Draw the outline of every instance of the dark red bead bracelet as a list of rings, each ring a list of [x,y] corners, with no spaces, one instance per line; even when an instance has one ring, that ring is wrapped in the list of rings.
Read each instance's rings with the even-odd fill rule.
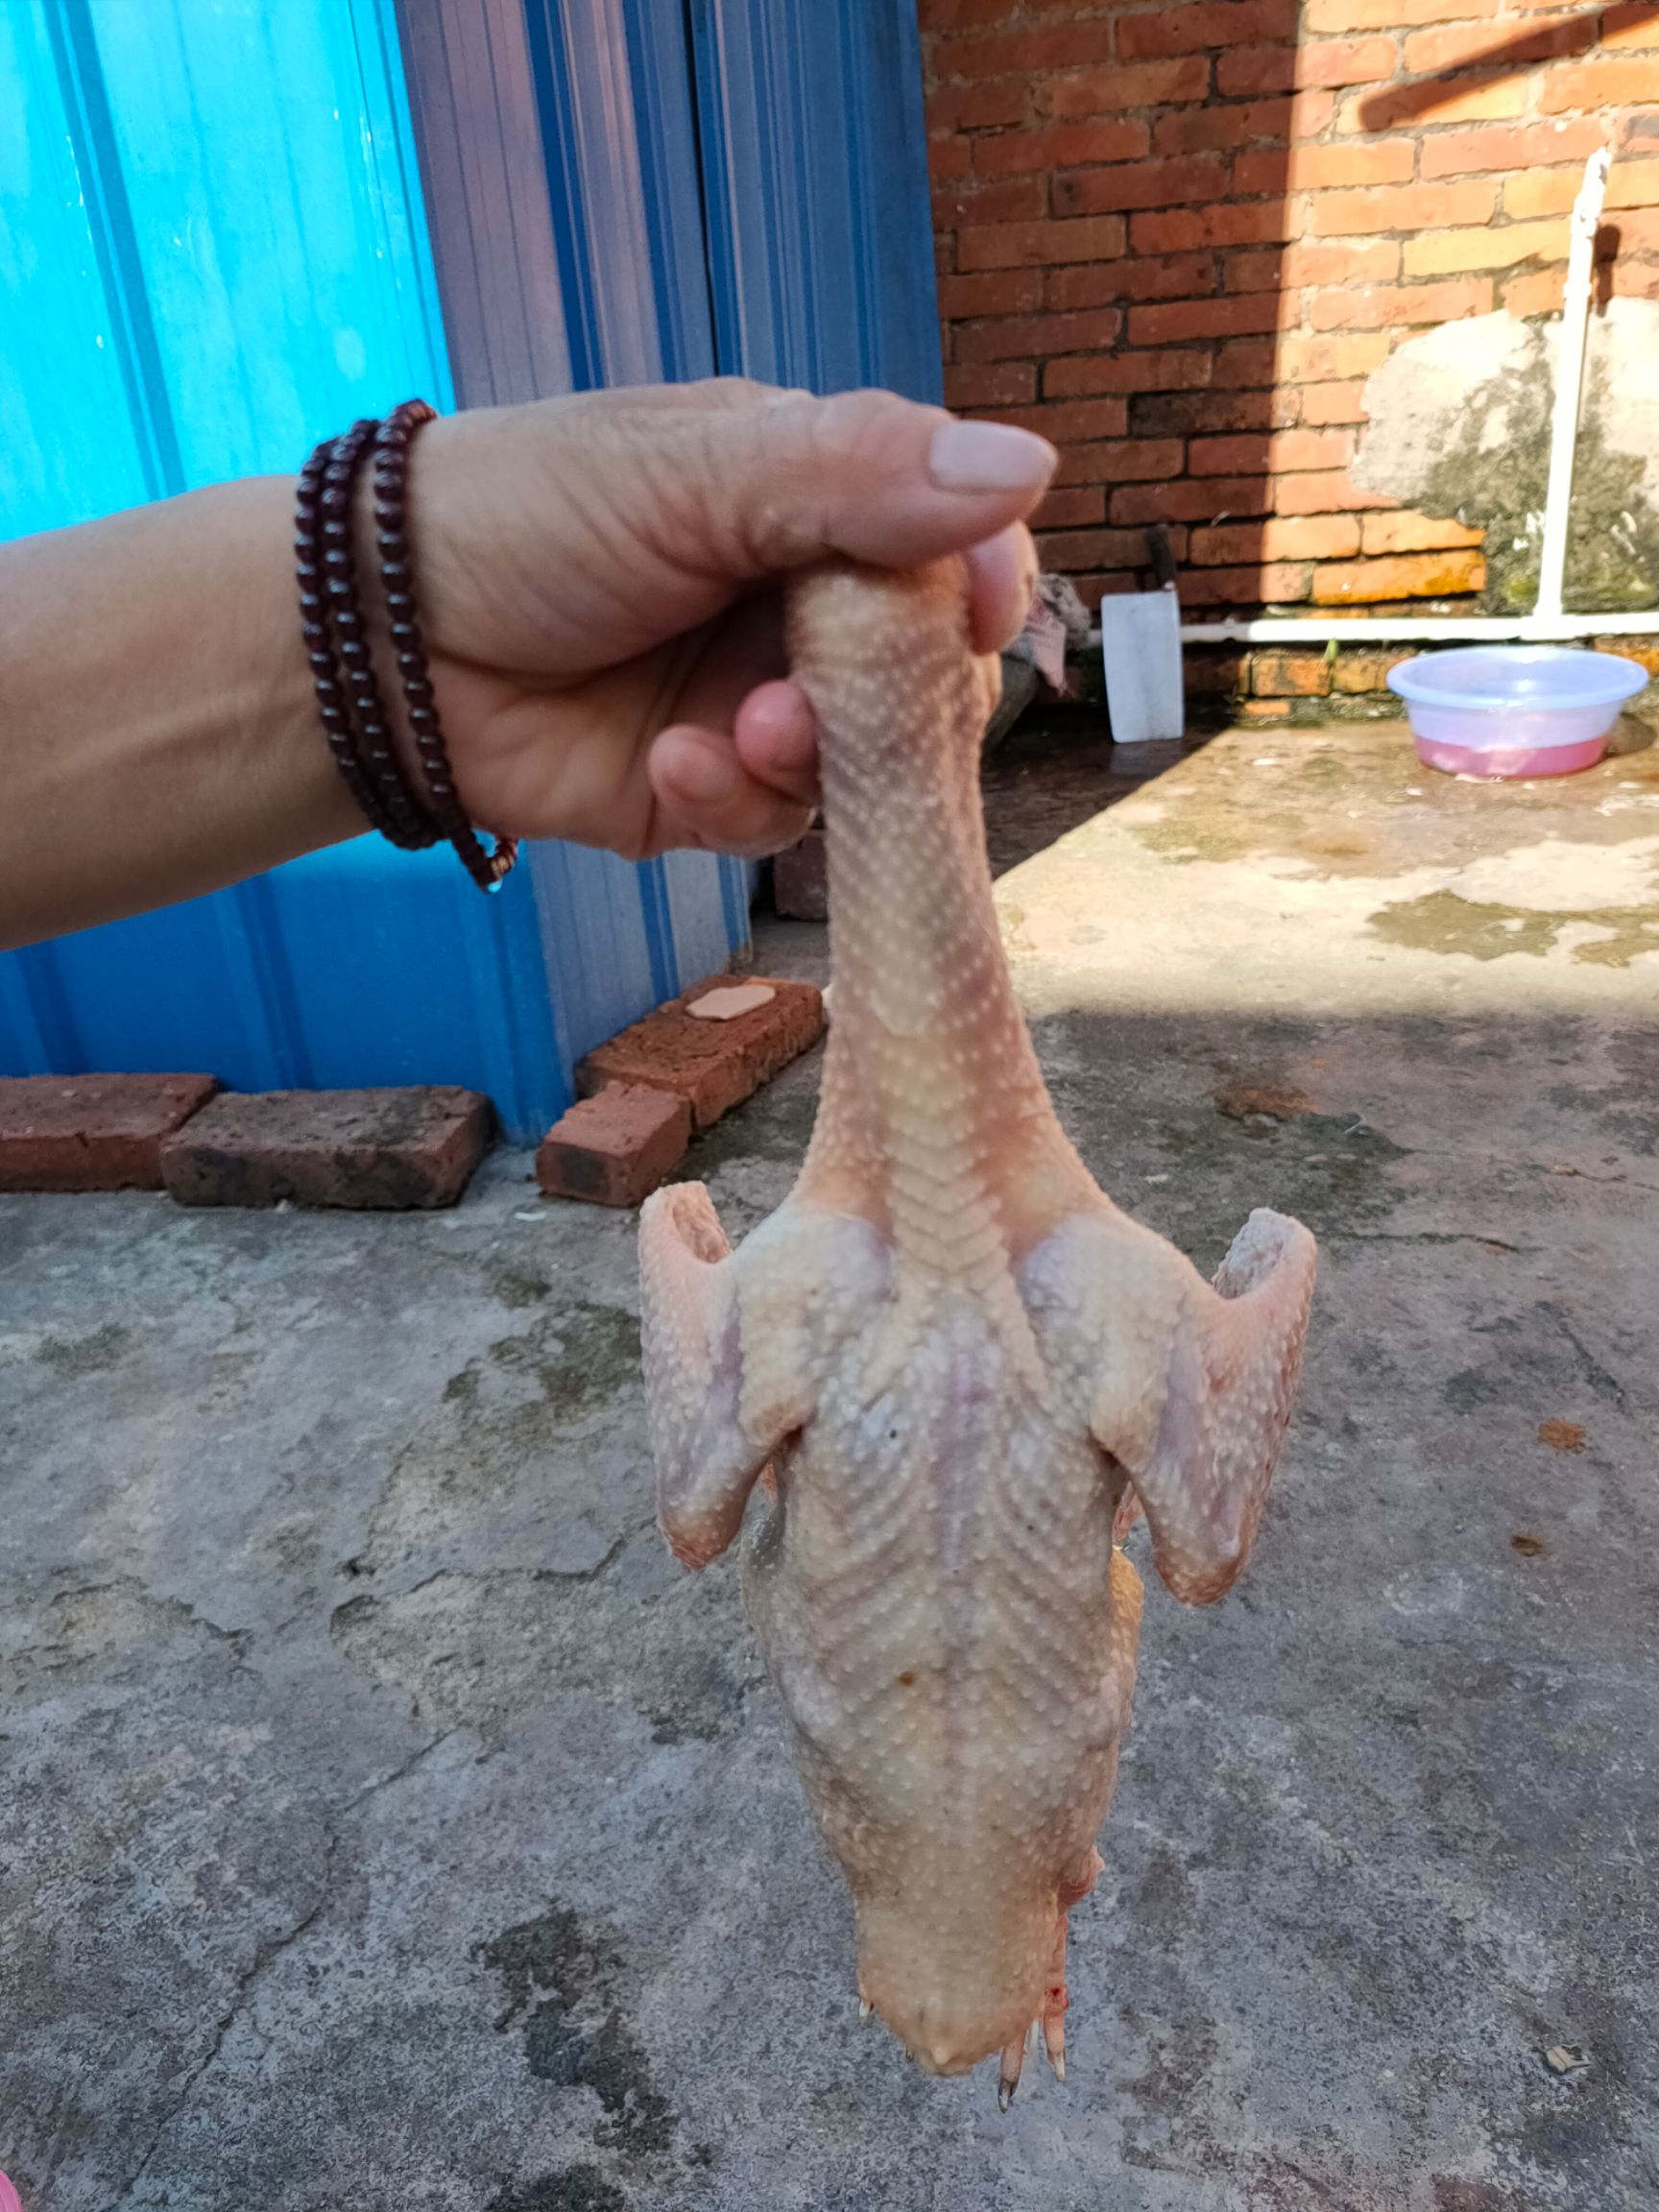
[[[301,472],[296,502],[296,550],[301,630],[311,667],[320,717],[337,768],[368,822],[400,848],[414,851],[448,839],[480,889],[492,890],[515,864],[517,841],[503,836],[487,852],[459,799],[436,707],[417,613],[407,522],[408,466],[412,441],[436,411],[422,400],[403,401],[383,422],[365,419],[315,448]],[[397,758],[365,626],[356,574],[353,513],[358,479],[373,450],[373,497],[383,607],[423,787],[418,794]]]

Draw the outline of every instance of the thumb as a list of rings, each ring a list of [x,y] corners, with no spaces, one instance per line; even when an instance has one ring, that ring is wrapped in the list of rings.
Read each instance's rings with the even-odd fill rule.
[[[822,397],[784,392],[749,406],[720,408],[703,417],[707,473],[701,523],[715,557],[733,578],[756,579],[837,554],[882,566],[901,567],[968,549],[1029,516],[1048,484],[1059,457],[1047,441],[1012,425],[958,419],[890,393],[871,390]]]
[[[1041,498],[1058,459],[1047,441],[1012,426],[959,419],[879,390],[819,397],[722,379],[682,387],[622,389],[447,418],[425,432],[410,492],[429,643],[446,654],[503,669],[560,679],[621,661],[709,622],[766,580],[837,553],[880,566],[902,567],[976,546],[1022,521]]]

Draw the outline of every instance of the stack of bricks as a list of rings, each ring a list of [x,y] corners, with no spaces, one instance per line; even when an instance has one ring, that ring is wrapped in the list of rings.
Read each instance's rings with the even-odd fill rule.
[[[707,979],[598,1046],[576,1069],[579,1098],[544,1137],[537,1156],[537,1177],[545,1195],[616,1207],[636,1207],[673,1172],[697,1131],[708,1129],[817,1042],[825,1023],[824,997],[816,986],[797,979],[721,975]]]
[[[1172,6],[1082,0],[921,0],[949,403],[1043,432],[1062,448],[1062,468],[1039,519],[1045,566],[1070,573],[1088,602],[1133,586],[1150,522],[1168,525],[1190,614],[1468,607],[1485,580],[1479,529],[1400,510],[1351,476],[1369,374],[1411,333],[1504,307],[1523,317],[1560,311],[1571,209],[1588,154],[1611,139],[1616,149],[1600,251],[1603,290],[1659,299],[1659,8],[1646,0],[1593,10],[1519,0],[1229,0]]]

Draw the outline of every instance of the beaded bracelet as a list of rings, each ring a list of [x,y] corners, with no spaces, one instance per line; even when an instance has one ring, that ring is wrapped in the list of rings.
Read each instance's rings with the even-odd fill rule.
[[[513,868],[517,855],[517,839],[498,837],[493,852],[486,852],[456,794],[448,756],[437,712],[413,594],[413,570],[405,522],[409,452],[414,436],[437,412],[425,401],[412,398],[397,406],[374,434],[373,502],[385,606],[404,695],[406,717],[413,734],[433,816],[480,888],[489,891]]]
[[[301,473],[297,504],[296,550],[300,580],[301,627],[312,667],[319,709],[337,766],[370,822],[398,847],[415,851],[436,842],[441,832],[425,818],[397,761],[363,625],[356,582],[351,519],[356,476],[377,424],[366,419],[314,451]]]
[[[413,435],[436,414],[425,402],[410,399],[380,423],[368,418],[316,447],[301,470],[297,493],[295,543],[302,631],[321,717],[336,767],[369,823],[403,850],[422,849],[447,838],[480,889],[492,890],[515,864],[517,841],[504,836],[487,853],[456,793],[416,613],[406,515],[408,453]],[[370,450],[373,453],[373,502],[383,597],[409,723],[425,789],[418,796],[397,759],[364,623],[355,572],[353,515],[357,480]]]

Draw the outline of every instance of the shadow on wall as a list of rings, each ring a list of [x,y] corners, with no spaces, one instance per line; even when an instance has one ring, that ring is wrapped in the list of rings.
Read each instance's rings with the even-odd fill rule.
[[[1550,61],[1593,54],[1602,46],[1659,44],[1659,36],[1644,38],[1643,32],[1659,24],[1659,5],[1653,0],[1625,0],[1625,4],[1600,9],[1503,37],[1495,26],[1463,26],[1440,35],[1455,62],[1439,75],[1366,96],[1358,105],[1358,117],[1365,132],[1381,133],[1440,120],[1450,107],[1466,107]],[[1610,117],[1602,135],[1617,158],[1659,155],[1658,110]],[[1615,274],[1625,233],[1616,218],[1598,227],[1594,303],[1603,309],[1615,295]],[[1522,209],[1532,215],[1557,214],[1571,207],[1565,183],[1552,181],[1519,196]],[[1548,312],[1560,304],[1552,275],[1510,303],[1516,313]]]
[[[1339,362],[1298,361],[1291,382],[1280,382],[1286,283],[1340,278],[1345,252],[1287,248],[1289,147],[1325,130],[1335,111],[1331,88],[1298,88],[1298,0],[1251,0],[1250,6],[1118,12],[1037,29],[953,0],[921,0],[930,70],[929,104],[949,403],[1036,428],[1062,447],[1061,469],[1040,517],[1045,563],[1072,575],[1087,601],[1133,587],[1150,524],[1166,524],[1188,595],[1208,608],[1306,593],[1307,570],[1263,579],[1259,569],[1275,538],[1325,547],[1345,538],[1323,521],[1352,447],[1358,392],[1338,388]],[[1327,389],[1306,417],[1294,383],[1311,374]]]
[[[1261,517],[1190,533],[1189,562],[1215,554],[1257,566],[1262,601],[1295,613],[1301,600],[1367,613],[1451,613],[1478,602],[1497,613],[1528,612],[1535,601],[1556,335],[1531,319],[1560,316],[1565,229],[1589,151],[1611,143],[1616,166],[1608,202],[1616,207],[1631,157],[1659,155],[1659,112],[1609,114],[1516,126],[1520,85],[1545,65],[1593,54],[1606,42],[1654,45],[1659,5],[1642,0],[1507,33],[1496,23],[1437,26],[1406,35],[1400,63],[1429,72],[1348,99],[1341,144],[1307,143],[1322,113],[1308,95],[1372,65],[1363,50],[1334,56],[1323,41],[1298,44],[1288,129],[1235,164],[1235,191],[1279,192],[1293,233],[1300,201],[1310,233],[1261,253],[1261,275],[1273,275],[1280,309],[1276,388],[1261,397],[1270,473],[1249,495]],[[1640,458],[1608,450],[1603,420],[1620,400],[1627,352],[1659,344],[1659,313],[1626,301],[1625,327],[1592,335],[1571,541],[1569,605],[1583,610],[1644,608],[1659,596],[1659,521]],[[1394,386],[1416,385],[1419,411],[1391,440],[1427,427],[1422,387],[1437,387],[1442,446],[1406,469],[1374,464],[1365,427]],[[1316,464],[1318,434],[1353,421],[1346,513],[1318,513],[1344,486],[1286,480],[1286,454]],[[1612,310],[1623,231],[1616,213],[1597,232],[1595,304]],[[1474,144],[1467,124],[1501,117],[1510,160],[1495,196],[1486,174],[1498,148]],[[1598,81],[1575,87],[1557,79],[1545,106],[1594,108]],[[1190,565],[1183,597],[1195,610],[1212,579]],[[1654,198],[1645,175],[1624,188],[1634,208]],[[1323,383],[1325,372],[1352,368],[1360,374]],[[1387,362],[1407,373],[1372,382]],[[1315,562],[1307,590],[1300,564]],[[1422,349],[1421,367],[1399,357]],[[1230,78],[1223,55],[1216,88]]]
[[[1364,130],[1375,132],[1439,118],[1454,102],[1476,103],[1484,90],[1551,60],[1591,54],[1600,47],[1631,42],[1635,34],[1659,18],[1659,7],[1647,0],[1625,0],[1625,4],[1596,9],[1563,20],[1552,20],[1521,33],[1504,36],[1497,25],[1465,24],[1435,32],[1435,47],[1440,65],[1438,74],[1364,97],[1358,110]]]
[[[1168,526],[1190,615],[1324,610],[1465,611],[1500,583],[1512,605],[1515,564],[1499,576],[1484,513],[1407,502],[1357,469],[1370,376],[1391,356],[1448,325],[1559,315],[1569,211],[1587,154],[1613,135],[1618,145],[1599,289],[1659,299],[1659,6],[1651,0],[1529,24],[1410,25],[1411,0],[1250,0],[1049,19],[1022,5],[924,0],[950,402],[1042,430],[1063,448],[1059,479],[1040,517],[1046,564],[1071,574],[1088,600],[1135,588],[1149,524]]]
[[[1607,109],[1573,132],[1561,123],[1536,125],[1515,144],[1516,169],[1503,180],[1503,226],[1487,235],[1488,252],[1522,273],[1503,284],[1502,312],[1445,324],[1402,347],[1367,387],[1373,431],[1361,442],[1359,480],[1431,513],[1479,522],[1483,529],[1487,608],[1503,614],[1528,612],[1536,602],[1564,284],[1560,267],[1527,268],[1528,260],[1558,257],[1561,227],[1580,190],[1583,158],[1600,143],[1614,152],[1608,204],[1636,211],[1659,199],[1659,161],[1645,169],[1642,156],[1659,154],[1659,113]],[[1568,554],[1568,607],[1582,612],[1643,610],[1659,600],[1659,414],[1653,407],[1651,363],[1659,344],[1659,309],[1650,274],[1620,260],[1634,212],[1599,224]],[[1439,28],[1413,36],[1407,56],[1440,65],[1440,73],[1367,95],[1358,105],[1357,123],[1372,135],[1435,124],[1486,103],[1507,106],[1521,79],[1608,47],[1659,45],[1659,4],[1637,0],[1503,34],[1496,24]],[[1582,83],[1563,67],[1545,78],[1541,105],[1553,110],[1635,89],[1608,73],[1606,57]],[[1640,232],[1629,241],[1639,250],[1653,241]],[[1458,243],[1446,241],[1447,267]]]

